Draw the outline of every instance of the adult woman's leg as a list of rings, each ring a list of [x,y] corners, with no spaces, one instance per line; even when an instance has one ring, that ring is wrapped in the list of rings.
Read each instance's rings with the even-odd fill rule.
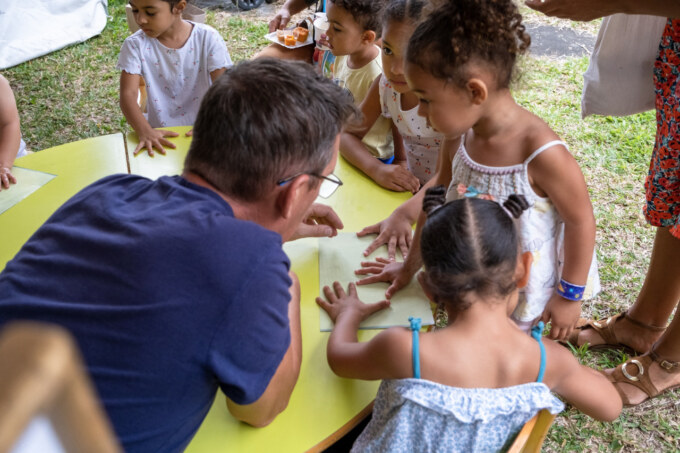
[[[665,326],[671,314],[680,300],[680,240],[671,234],[668,227],[658,227],[648,271],[642,288],[634,304],[627,310],[627,317],[619,318],[609,326],[618,342],[642,353],[649,351],[652,345],[658,340],[662,333],[659,329],[653,328]],[[583,329],[578,336],[577,345],[588,343],[592,346],[607,343],[596,329]]]
[[[651,348],[649,353],[630,359],[623,364],[614,369],[606,370],[626,405],[636,405],[667,390],[680,387],[680,315],[677,311],[671,323],[661,337]],[[680,240],[668,234],[667,244],[664,239],[654,244],[664,243],[670,247],[663,252],[675,256],[675,267],[663,271],[667,287],[675,289],[676,301],[680,294]]]
[[[591,322],[589,327],[577,332],[578,337],[569,339],[578,346],[587,342],[592,345],[607,344],[617,347],[627,346],[641,353],[647,352],[660,336],[670,315],[680,299],[680,98],[678,94],[680,89],[680,19],[669,19],[660,42],[659,53],[654,69],[654,79],[656,95],[656,116],[657,128],[654,149],[652,153],[649,172],[645,182],[646,197],[645,215],[650,224],[658,226],[649,267],[644,284],[635,302],[625,316],[618,316],[607,321]]]

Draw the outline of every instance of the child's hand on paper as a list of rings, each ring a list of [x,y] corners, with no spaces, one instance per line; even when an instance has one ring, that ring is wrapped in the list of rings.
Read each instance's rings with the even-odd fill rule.
[[[166,152],[164,146],[174,149],[177,146],[164,137],[177,137],[179,134],[175,132],[161,129],[148,129],[150,130],[138,134],[139,138],[139,143],[134,151],[134,155],[139,154],[143,149],[147,149],[149,156],[154,156],[153,148],[156,148],[160,154],[166,155]]]
[[[340,318],[345,319],[352,319],[357,325],[362,321],[374,313],[390,306],[390,302],[386,300],[371,304],[366,304],[358,299],[356,286],[353,282],[348,285],[348,291],[346,294],[340,282],[335,281],[332,289],[328,286],[323,287],[323,292],[327,300],[321,297],[316,298],[317,303],[329,316],[334,323],[337,323]]]
[[[190,129],[190,130],[186,132],[185,137],[189,137],[193,136],[193,128]]]
[[[9,189],[11,184],[16,184],[16,178],[12,175],[11,171],[11,167],[3,166],[0,165],[0,191],[3,189]]]
[[[368,247],[364,252],[364,256],[368,256],[379,247],[384,244],[388,244],[388,259],[395,260],[397,245],[405,259],[411,244],[413,231],[411,223],[407,217],[397,208],[388,218],[376,224],[366,227],[356,234],[359,238],[371,234],[379,234],[376,238]]]
[[[407,269],[403,262],[398,262],[379,257],[373,262],[361,262],[361,268],[355,271],[355,275],[363,275],[374,274],[370,276],[358,281],[356,285],[364,285],[379,282],[390,282],[391,284],[384,294],[388,300],[399,290],[407,285],[410,281],[414,274]]]

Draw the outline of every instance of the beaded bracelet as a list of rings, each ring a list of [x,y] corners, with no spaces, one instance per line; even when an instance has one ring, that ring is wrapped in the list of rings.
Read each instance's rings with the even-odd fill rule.
[[[557,294],[566,299],[573,301],[582,301],[585,289],[585,286],[575,285],[565,281],[564,279],[561,279],[557,287]]]

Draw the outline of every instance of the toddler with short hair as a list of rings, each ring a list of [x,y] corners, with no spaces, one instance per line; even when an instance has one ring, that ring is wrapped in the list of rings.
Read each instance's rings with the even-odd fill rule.
[[[120,104],[122,112],[139,137],[139,142],[135,154],[146,148],[151,156],[154,148],[164,155],[163,146],[176,147],[164,137],[178,136],[175,132],[153,128],[192,125],[196,118],[201,99],[211,85],[232,63],[225,42],[216,30],[207,25],[183,20],[181,15],[187,4],[186,0],[129,0],[135,20],[140,29],[125,40],[120,52],[117,68],[121,70],[120,87]],[[137,102],[141,76],[146,84],[148,117],[145,116]]]
[[[363,101],[374,79],[382,73],[380,49],[375,43],[381,32],[380,12],[383,5],[383,1],[367,0],[329,0],[326,6],[329,26],[326,36],[328,46],[330,50],[325,53],[321,63],[322,73],[351,92],[357,105]],[[388,164],[395,160],[395,150],[390,121],[381,117],[362,139],[364,147],[373,156]]]

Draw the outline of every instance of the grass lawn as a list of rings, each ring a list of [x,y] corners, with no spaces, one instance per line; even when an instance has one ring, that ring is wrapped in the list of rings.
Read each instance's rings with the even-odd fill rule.
[[[598,225],[597,248],[603,291],[596,299],[584,304],[584,315],[602,317],[617,313],[632,304],[642,284],[649,260],[654,230],[646,225],[641,213],[644,196],[643,184],[653,143],[655,119],[652,112],[624,118],[598,117],[580,118],[580,97],[583,73],[587,66],[588,58],[537,58],[529,56],[520,65],[521,76],[513,90],[520,103],[547,121],[568,144],[581,165],[588,183]],[[3,71],[15,91],[25,140],[31,150],[36,151],[83,138],[130,130],[118,107],[118,71],[114,68],[122,42],[129,34],[122,0],[109,0],[109,23],[101,35],[82,43]],[[592,451],[653,452],[680,451],[680,392],[675,392],[623,412],[619,419],[609,424],[594,421],[572,409],[563,412],[552,427],[544,447],[544,451]],[[266,44],[266,18],[250,13],[234,15],[219,10],[208,12],[207,22],[221,32],[235,62],[247,58]],[[622,354],[593,352],[583,348],[575,353],[583,362],[595,367],[610,367],[626,358]],[[578,24],[545,18],[522,7],[527,21],[570,27],[596,34],[598,23]]]

